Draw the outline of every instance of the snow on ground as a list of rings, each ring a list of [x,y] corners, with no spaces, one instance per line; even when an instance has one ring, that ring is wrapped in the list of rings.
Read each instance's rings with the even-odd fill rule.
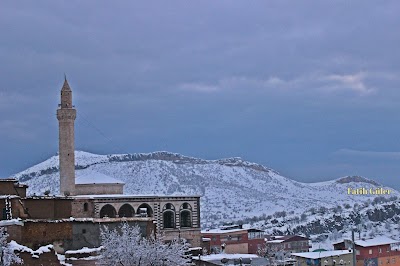
[[[349,195],[347,189],[361,187],[368,189],[378,187],[367,180],[361,179],[336,180],[316,183],[303,183],[292,180],[281,175],[275,171],[264,166],[245,161],[239,158],[230,158],[218,160],[206,160],[188,157],[178,154],[163,152],[142,154],[100,155],[77,151],[75,154],[78,167],[77,174],[85,172],[86,179],[100,180],[100,175],[105,175],[125,183],[124,192],[133,195],[201,195],[201,219],[203,228],[214,227],[220,222],[228,222],[255,216],[268,215],[280,211],[292,212],[299,215],[309,209],[323,207],[330,208],[346,203],[352,206],[356,203],[360,204],[368,200],[374,199],[377,195]],[[59,189],[58,156],[53,156],[48,160],[13,176],[22,180],[29,185],[28,191],[31,195],[35,193],[40,196],[47,190],[51,190],[51,194],[59,195]],[[394,190],[390,196],[400,196],[399,192]]]
[[[40,247],[36,250],[35,251],[32,249],[22,245],[18,244],[16,241],[12,240],[9,244],[10,248],[15,251],[31,253],[32,257],[38,258],[40,254],[46,253],[47,252],[51,252],[53,249],[53,245],[48,245]]]
[[[75,183],[78,184],[109,184],[116,183],[120,184],[125,182],[123,182],[117,179],[101,173],[90,170],[85,169],[83,170],[76,170],[75,174],[76,176]]]
[[[312,252],[294,253],[291,254],[294,256],[313,259],[329,257],[334,256],[338,256],[351,253],[353,252],[350,250],[332,250],[334,251],[330,251]]]
[[[83,247],[82,249],[76,250],[69,250],[64,253],[66,254],[85,254],[99,252],[103,249],[103,247],[93,248]]]

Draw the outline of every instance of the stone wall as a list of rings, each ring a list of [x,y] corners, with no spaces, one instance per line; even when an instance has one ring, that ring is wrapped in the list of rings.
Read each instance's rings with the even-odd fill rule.
[[[0,195],[15,195],[17,194],[15,189],[14,188],[14,181],[0,181]]]
[[[94,218],[95,209],[95,205],[93,201],[94,200],[87,199],[83,199],[75,198],[72,203],[71,209],[72,213],[71,216],[77,218]]]
[[[141,229],[141,234],[146,237],[155,232],[152,218],[136,218],[114,219],[109,219],[105,219],[57,220],[51,221],[25,220],[23,226],[17,225],[13,225],[7,226],[7,231],[10,239],[14,240],[20,244],[35,250],[42,246],[52,244],[57,252],[62,254],[67,250],[78,250],[84,247],[95,248],[100,246],[101,242],[100,234],[101,230],[112,230],[120,226],[123,222],[133,226],[138,225]]]
[[[22,197],[26,197],[26,193],[27,185],[19,184],[19,182],[15,179],[0,179],[0,195],[16,195]]]
[[[72,211],[71,207],[72,203],[72,198],[63,198],[41,197],[33,197],[31,198],[26,198],[22,200],[26,210],[29,215],[28,218],[33,219],[62,219],[71,217]]]
[[[39,255],[33,256],[32,255],[32,254],[27,252],[23,252],[19,253],[19,257],[24,260],[23,261],[23,265],[26,266],[36,266],[40,265],[53,266],[60,266],[62,265],[58,259],[57,256],[54,251],[50,252],[46,252]],[[13,264],[13,266],[15,265],[16,266],[20,264]]]
[[[34,249],[47,244],[52,244],[56,242],[63,243],[61,247],[67,245],[72,242],[72,222],[39,222],[33,221],[31,222],[25,222],[23,227],[22,240],[23,245],[29,246]]]
[[[162,230],[162,232],[165,236],[165,240],[180,239],[178,238],[185,239],[190,243],[192,247],[200,247],[202,243],[201,242],[201,231],[197,228],[186,228],[184,229],[170,229]]]
[[[65,250],[75,250],[80,249],[83,247],[95,248],[101,246],[101,240],[100,236],[101,230],[112,230],[120,226],[123,221],[132,226],[139,226],[141,230],[141,234],[146,237],[152,232],[152,219],[148,218],[131,218],[129,219],[113,219],[97,219],[92,222],[82,221],[74,221],[72,228],[72,242],[65,246]]]

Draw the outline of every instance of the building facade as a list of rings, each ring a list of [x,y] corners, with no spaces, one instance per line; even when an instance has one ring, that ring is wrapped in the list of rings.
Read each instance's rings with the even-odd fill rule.
[[[266,245],[269,246],[272,250],[279,251],[283,251],[286,253],[307,252],[308,252],[310,247],[311,247],[310,243],[310,239],[301,236],[295,235],[287,235],[283,236],[266,236]]]
[[[352,252],[348,250],[336,250],[332,251],[310,252],[294,253],[290,254],[296,261],[295,265],[298,266],[336,266],[340,265],[353,266],[352,259]]]
[[[210,253],[221,253],[223,248],[225,253],[229,254],[233,254],[237,253],[242,254],[258,254],[258,250],[262,248],[265,244],[264,237],[264,231],[257,229],[244,229],[239,226],[227,226],[219,229],[205,230],[201,231],[202,237],[210,240]]]
[[[369,239],[365,239],[355,240],[357,266],[400,266],[400,241],[395,240],[385,236],[380,236],[373,238]],[[336,250],[352,249],[352,240],[346,240],[334,244],[335,251]]]
[[[75,164],[74,123],[77,113],[72,101],[72,91],[65,77],[61,92],[61,101],[57,110],[57,117],[59,124],[59,152],[60,196],[27,196],[27,186],[19,183],[16,179],[0,179],[0,208],[2,212],[0,218],[3,225],[6,220],[18,219],[22,222],[8,228],[12,238],[23,242],[19,244],[35,247],[50,244],[57,246],[64,251],[71,249],[78,249],[84,247],[95,247],[99,245],[100,228],[104,225],[114,227],[123,222],[139,225],[144,236],[160,232],[164,234],[166,241],[179,238],[185,239],[194,247],[201,247],[200,216],[200,196],[129,195],[123,194],[124,183],[100,173],[90,171],[84,175],[84,170],[80,170],[76,177]]]

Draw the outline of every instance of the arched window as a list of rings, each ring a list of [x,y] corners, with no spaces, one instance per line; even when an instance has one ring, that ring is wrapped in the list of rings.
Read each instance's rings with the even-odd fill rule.
[[[126,204],[122,205],[118,212],[119,217],[133,217],[135,213],[134,208],[129,204]]]
[[[175,212],[170,210],[165,210],[163,214],[163,224],[164,228],[175,228]]]
[[[184,210],[180,212],[180,226],[183,227],[192,227],[191,215],[191,211],[187,210]]]
[[[103,206],[100,211],[100,218],[106,217],[111,218],[115,218],[116,216],[116,211],[114,207],[112,205],[108,204],[104,206]]]
[[[175,208],[173,204],[169,203],[168,203],[164,205],[162,210],[163,212],[163,224],[164,228],[175,228]]]
[[[164,205],[163,210],[163,211],[168,210],[176,211],[175,210],[175,208],[173,204],[169,203],[168,203]]]
[[[180,210],[192,210],[192,208],[190,204],[186,202],[182,204],[180,208]]]
[[[180,226],[183,227],[192,227],[192,208],[190,204],[186,202],[180,206]]]
[[[84,203],[83,208],[85,212],[88,211],[88,203]]]
[[[137,212],[140,217],[151,217],[153,216],[153,212],[151,207],[148,204],[144,203],[142,204],[138,207]]]

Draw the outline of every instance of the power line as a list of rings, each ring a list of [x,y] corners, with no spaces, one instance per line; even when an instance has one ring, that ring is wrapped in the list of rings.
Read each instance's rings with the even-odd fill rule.
[[[109,137],[104,133],[97,127],[91,122],[89,120],[86,116],[86,114],[85,116],[81,110],[80,109],[79,114],[78,116],[77,114],[78,122],[80,117],[84,120],[83,121],[87,123],[87,125],[91,127],[98,133],[103,137],[110,143],[112,144],[114,148],[116,148],[120,150],[123,150],[121,146],[120,146],[116,143]]]

